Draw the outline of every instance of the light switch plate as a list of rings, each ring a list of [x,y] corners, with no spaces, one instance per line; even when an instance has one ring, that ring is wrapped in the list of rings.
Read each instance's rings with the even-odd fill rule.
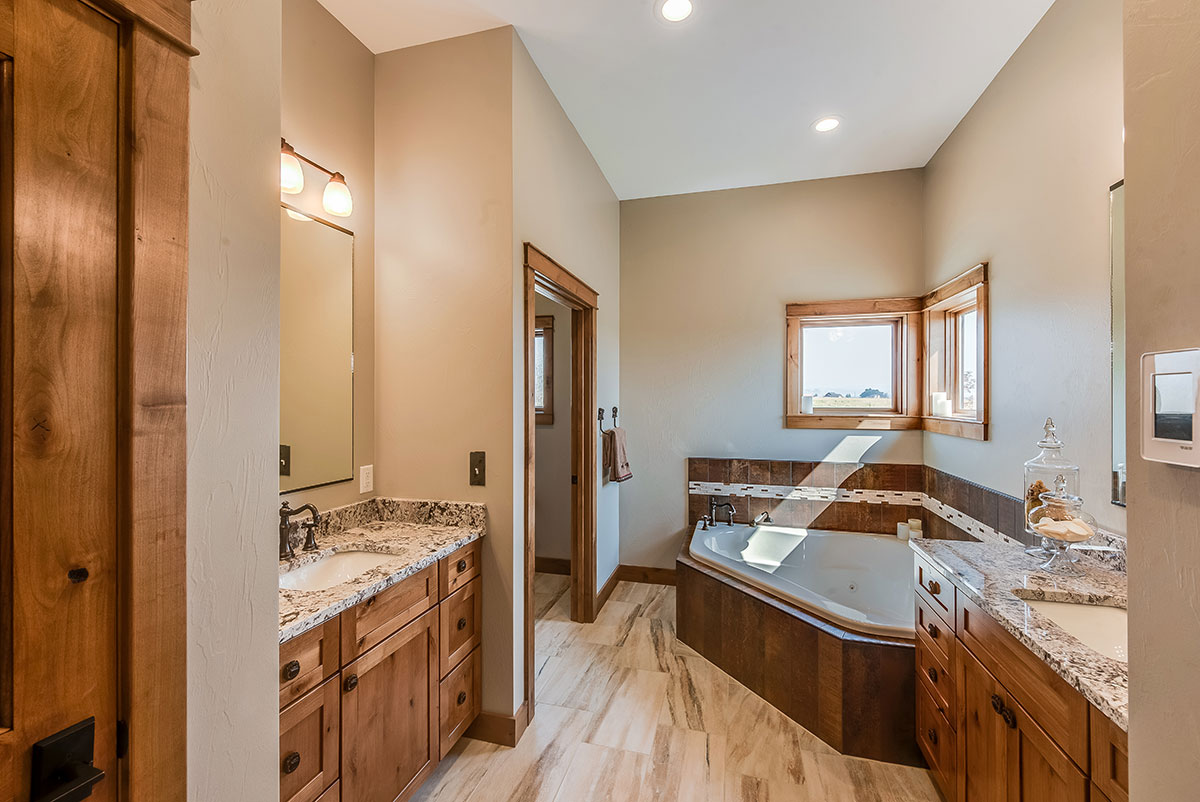
[[[486,456],[485,452],[470,452],[469,481],[469,485],[474,486],[486,486]]]
[[[373,465],[367,465],[365,466],[360,466],[360,494],[373,492]]]

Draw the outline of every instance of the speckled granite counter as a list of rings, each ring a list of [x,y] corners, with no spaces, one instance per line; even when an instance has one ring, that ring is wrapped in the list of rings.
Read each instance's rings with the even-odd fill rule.
[[[1057,575],[1038,570],[1039,560],[1010,545],[923,539],[910,540],[911,547],[942,569],[959,590],[991,616],[1123,730],[1128,727],[1128,668],[1126,664],[1096,652],[1029,607],[1020,596],[1028,599],[1127,607],[1127,575],[1096,561],[1084,558],[1079,562],[1085,573],[1077,577]]]
[[[339,551],[365,551],[394,556],[395,558],[346,582],[327,589],[310,591],[280,589],[280,644],[331,619],[346,610],[427,567],[461,547],[484,536],[486,527],[486,509],[483,504],[389,499],[372,499],[368,501],[322,513],[322,522],[317,531],[319,551],[303,553],[297,548],[295,559],[280,562],[280,574],[319,560]]]

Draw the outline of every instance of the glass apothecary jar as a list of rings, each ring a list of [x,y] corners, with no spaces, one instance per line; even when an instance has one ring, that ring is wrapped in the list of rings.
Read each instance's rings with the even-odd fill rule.
[[[1067,478],[1061,474],[1055,477],[1054,491],[1040,494],[1040,504],[1027,512],[1026,525],[1042,538],[1043,545],[1049,556],[1046,562],[1041,565],[1042,569],[1057,569],[1063,572],[1074,572],[1078,557],[1071,547],[1089,541],[1096,535],[1096,522],[1093,516],[1084,511],[1082,498],[1067,491]]]
[[[1056,426],[1052,418],[1047,418],[1044,428],[1044,437],[1037,444],[1041,450],[1036,457],[1024,463],[1024,490],[1025,530],[1029,535],[1040,536],[1030,523],[1029,515],[1032,510],[1042,504],[1041,496],[1054,490],[1058,476],[1064,477],[1066,494],[1075,496],[1079,494],[1080,471],[1079,466],[1071,462],[1063,452],[1065,445],[1058,437]],[[1036,547],[1026,550],[1032,553],[1049,556],[1044,543],[1042,547]]]

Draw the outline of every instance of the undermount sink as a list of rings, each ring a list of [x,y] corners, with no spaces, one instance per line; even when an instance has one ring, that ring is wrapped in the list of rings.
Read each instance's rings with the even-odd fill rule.
[[[1122,608],[1107,606],[1049,601],[1027,600],[1026,604],[1043,616],[1049,619],[1080,641],[1101,654],[1124,663],[1128,663],[1128,634],[1127,611]]]
[[[383,554],[361,551],[344,551],[332,554],[316,562],[305,565],[280,575],[278,584],[282,589],[309,591],[323,590],[343,583],[396,559],[394,555]]]

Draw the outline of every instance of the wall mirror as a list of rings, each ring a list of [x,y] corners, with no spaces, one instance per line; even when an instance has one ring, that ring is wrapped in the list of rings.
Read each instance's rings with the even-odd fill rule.
[[[348,481],[353,478],[353,281],[354,233],[284,205],[281,209],[280,349],[280,493]]]
[[[1112,391],[1112,503],[1121,506],[1126,505],[1126,378],[1125,317],[1125,243],[1124,184],[1122,180],[1110,188],[1110,252],[1112,313],[1111,317]]]

